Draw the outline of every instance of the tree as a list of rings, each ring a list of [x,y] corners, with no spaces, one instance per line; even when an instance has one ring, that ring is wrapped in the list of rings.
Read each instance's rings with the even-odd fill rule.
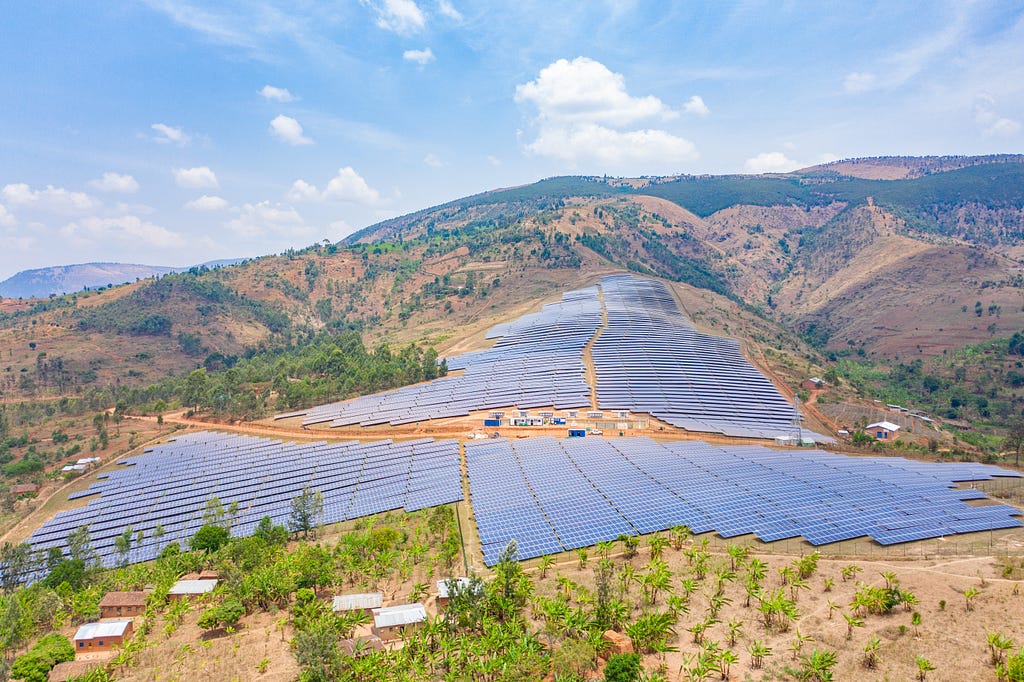
[[[199,618],[197,622],[198,626],[205,630],[210,630],[215,628],[233,626],[241,618],[245,611],[243,606],[239,600],[235,598],[229,598],[224,600],[221,604],[205,611]]]
[[[569,681],[574,680],[581,681],[587,679],[589,672],[596,668],[597,652],[594,646],[588,640],[569,638],[563,641],[562,645],[551,654],[551,666],[556,679]]]
[[[604,678],[605,682],[634,682],[639,679],[641,671],[640,664],[640,656],[636,653],[620,653],[610,655],[605,668],[605,674]]]
[[[187,377],[182,395],[182,402],[186,405],[191,406],[194,410],[198,410],[201,404],[206,400],[209,390],[209,378],[204,367],[193,371]]]
[[[254,536],[264,541],[267,545],[274,546],[282,546],[286,544],[288,539],[288,530],[283,526],[274,524],[270,516],[266,515],[259,522],[254,532]]]
[[[1016,418],[1010,424],[1008,432],[1003,442],[1003,448],[1007,450],[1012,450],[1015,455],[1015,466],[1019,466],[1021,452],[1024,447],[1024,419],[1020,418]]]
[[[88,569],[98,565],[100,560],[98,555],[91,545],[91,537],[88,525],[82,525],[75,530],[70,532],[67,537],[68,556],[72,559],[81,559]]]
[[[11,668],[11,676],[16,679],[21,679],[27,682],[46,682],[50,670],[59,663],[74,660],[75,652],[73,647],[66,637],[59,634],[51,634],[40,639],[30,651],[16,659]]]
[[[324,502],[321,491],[312,491],[308,486],[303,489],[301,494],[292,499],[291,504],[292,510],[289,522],[290,530],[295,534],[301,533],[304,539],[308,538],[311,531],[316,528],[323,513]]]
[[[190,541],[190,548],[195,551],[203,551],[209,553],[215,552],[227,543],[230,539],[230,532],[225,528],[218,525],[208,524],[201,527],[192,538]]]
[[[24,542],[19,544],[5,542],[0,550],[0,589],[6,592],[11,592],[21,583],[36,566],[38,562],[30,545]]]

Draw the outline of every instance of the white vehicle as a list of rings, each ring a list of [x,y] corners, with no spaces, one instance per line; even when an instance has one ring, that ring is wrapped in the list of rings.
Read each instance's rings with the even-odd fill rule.
[[[592,435],[603,435],[603,431],[600,429],[598,429],[594,428],[596,429],[592,429],[588,432]]]

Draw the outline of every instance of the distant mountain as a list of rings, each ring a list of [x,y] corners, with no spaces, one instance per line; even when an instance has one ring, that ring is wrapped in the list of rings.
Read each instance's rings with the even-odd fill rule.
[[[173,267],[117,263],[87,263],[26,270],[19,272],[0,283],[0,297],[11,298],[40,298],[77,292],[88,288],[92,289],[127,283],[142,279],[188,270],[188,267]],[[198,267],[215,268],[238,263],[241,259],[225,259],[205,263]]]

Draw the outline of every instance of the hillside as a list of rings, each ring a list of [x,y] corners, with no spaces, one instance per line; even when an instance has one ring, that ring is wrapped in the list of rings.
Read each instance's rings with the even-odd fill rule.
[[[917,167],[906,180],[852,178],[828,166],[783,175],[638,178],[565,177],[484,193],[371,226],[336,245],[317,245],[214,270],[202,268],[114,288],[38,301],[5,301],[0,311],[0,347],[9,359],[0,388],[9,397],[84,392],[110,386],[140,386],[199,367],[222,368],[259,349],[287,348],[320,331],[356,330],[365,336],[367,346],[422,341],[445,355],[501,319],[613,271],[628,270],[677,282],[692,292],[709,292],[718,308],[738,306],[760,320],[763,337],[785,339],[786,347],[804,354],[791,332],[804,334],[826,352],[859,352],[876,359],[938,356],[965,345],[1008,336],[1024,327],[1020,255],[1024,255],[1024,164],[1016,157],[853,160],[851,166]]]
[[[27,270],[19,272],[0,283],[0,297],[13,298],[43,298],[126,283],[186,270],[187,268],[118,263],[88,263]],[[206,262],[198,267],[213,268],[236,264],[239,259]]]

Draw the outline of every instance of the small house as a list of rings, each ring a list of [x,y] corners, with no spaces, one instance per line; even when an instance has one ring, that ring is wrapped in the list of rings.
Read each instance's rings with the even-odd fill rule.
[[[174,584],[168,592],[168,599],[172,601],[178,601],[187,598],[194,598],[212,593],[218,583],[218,579],[181,579]]]
[[[887,440],[896,437],[901,426],[887,421],[882,421],[867,425],[865,428],[865,432],[879,440]]]
[[[140,591],[113,591],[108,593],[99,601],[100,615],[101,619],[114,618],[132,618],[142,614],[145,610],[148,593]]]
[[[426,621],[427,615],[424,605],[420,603],[416,603],[373,609],[373,632],[382,640],[391,640],[403,635],[408,631],[419,627]]]
[[[820,389],[824,387],[824,381],[817,377],[812,377],[801,381],[800,388],[804,390],[816,390]]]
[[[89,623],[82,625],[75,634],[73,642],[76,653],[90,653],[100,651],[108,651],[121,644],[133,634],[133,620],[115,620]]]
[[[332,610],[336,613],[344,613],[362,610],[368,615],[372,615],[372,610],[383,607],[383,594],[380,592],[366,593],[352,594],[337,596],[333,598]]]
[[[472,580],[467,577],[458,577],[460,578],[443,579],[437,581],[437,606],[439,611],[443,611],[449,602],[451,597],[450,588],[454,586],[456,591],[460,591],[470,589],[473,584]],[[482,584],[477,583],[478,587],[482,588]]]

